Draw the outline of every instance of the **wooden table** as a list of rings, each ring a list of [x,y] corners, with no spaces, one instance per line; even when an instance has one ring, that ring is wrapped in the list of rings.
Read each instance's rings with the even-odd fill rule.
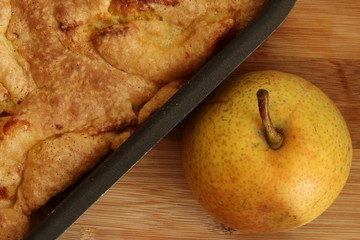
[[[242,239],[246,240],[255,239],[328,239],[360,239],[360,2],[356,0],[339,0],[335,1],[323,0],[299,0],[295,8],[283,25],[235,72],[239,73],[254,70],[273,69],[295,73],[311,81],[323,90],[337,105],[345,117],[351,132],[354,150],[354,155],[351,173],[347,183],[341,194],[330,208],[316,220],[296,230],[277,234],[261,235],[242,234],[225,227],[206,213],[193,197],[184,179],[181,164],[181,139],[183,124],[179,125],[152,150],[127,174],[120,180],[65,233],[61,236],[61,240],[126,239]]]

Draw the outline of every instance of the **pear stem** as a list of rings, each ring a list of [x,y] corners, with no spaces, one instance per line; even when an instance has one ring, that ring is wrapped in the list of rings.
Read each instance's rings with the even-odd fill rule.
[[[260,116],[262,120],[265,129],[266,135],[266,139],[270,147],[275,150],[280,148],[282,145],[284,138],[281,132],[275,129],[272,123],[269,112],[269,94],[267,90],[263,89],[259,89],[257,92],[258,105],[259,109]]]

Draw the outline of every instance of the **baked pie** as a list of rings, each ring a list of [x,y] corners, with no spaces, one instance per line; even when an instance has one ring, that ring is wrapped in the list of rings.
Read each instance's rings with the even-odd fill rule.
[[[255,16],[265,1],[261,0],[225,0],[219,1],[197,0],[68,0],[0,0],[0,233],[0,239],[22,239],[28,233],[30,226],[29,216],[51,198],[67,188],[83,175],[90,170],[110,152],[117,148],[150,115],[164,104],[182,85],[214,52],[221,41],[234,31],[244,28]]]

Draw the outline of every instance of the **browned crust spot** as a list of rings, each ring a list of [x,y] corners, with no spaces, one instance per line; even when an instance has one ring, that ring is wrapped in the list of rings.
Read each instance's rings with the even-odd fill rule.
[[[114,0],[112,4],[113,6],[113,10],[118,13],[127,13],[132,11],[133,10],[143,11],[148,9],[150,4],[156,4],[168,6],[175,6],[180,3],[179,2],[178,0]]]
[[[96,38],[99,37],[105,36],[109,34],[124,35],[129,31],[129,27],[125,26],[126,27],[119,27],[112,26],[105,28],[100,31],[94,38],[95,44],[96,42]]]
[[[8,196],[8,191],[6,187],[2,186],[0,188],[0,199],[6,199]]]
[[[60,30],[65,33],[67,33],[73,30],[77,27],[83,24],[82,22],[76,23],[64,23],[60,22],[59,25]]]
[[[3,127],[3,131],[5,135],[9,134],[12,130],[13,129],[17,126],[21,126],[26,130],[30,127],[30,123],[28,121],[24,120],[10,119],[12,120],[7,121]]]

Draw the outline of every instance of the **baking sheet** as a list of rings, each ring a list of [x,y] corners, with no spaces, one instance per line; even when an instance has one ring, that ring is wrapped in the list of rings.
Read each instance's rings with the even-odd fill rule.
[[[43,239],[56,239],[73,223],[120,178],[136,164],[141,158],[182,120],[225,79],[259,46],[279,27],[293,7],[297,0],[271,0],[269,4],[261,15],[246,29],[232,40],[201,69],[191,79],[185,86],[181,89],[159,110],[148,119],[118,150],[114,152],[107,158],[87,177],[77,185],[75,189],[64,198],[56,207],[30,234],[27,238],[28,240]]]

